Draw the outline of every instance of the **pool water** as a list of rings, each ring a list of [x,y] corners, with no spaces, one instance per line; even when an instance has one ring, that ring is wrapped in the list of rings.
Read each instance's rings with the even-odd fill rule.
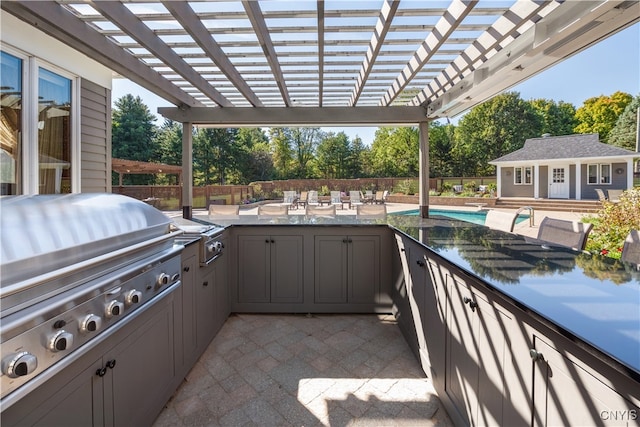
[[[443,216],[457,220],[465,221],[481,225],[485,224],[487,211],[467,211],[451,210],[429,209],[429,216]],[[396,213],[400,215],[418,216],[419,210],[415,209]],[[529,219],[529,215],[520,213],[516,219],[516,224]]]

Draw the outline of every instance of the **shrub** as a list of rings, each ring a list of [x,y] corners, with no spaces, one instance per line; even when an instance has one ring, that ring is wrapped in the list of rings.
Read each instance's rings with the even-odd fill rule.
[[[418,181],[414,180],[405,180],[397,184],[395,191],[399,193],[402,193],[408,195],[412,195],[417,194],[419,190]]]
[[[640,188],[636,188],[622,192],[619,203],[614,203],[604,202],[602,207],[595,217],[586,217],[584,222],[588,222],[593,224],[593,228],[589,236],[586,247],[589,252],[602,254],[614,258],[620,258],[623,245],[626,237],[632,229],[640,229]]]

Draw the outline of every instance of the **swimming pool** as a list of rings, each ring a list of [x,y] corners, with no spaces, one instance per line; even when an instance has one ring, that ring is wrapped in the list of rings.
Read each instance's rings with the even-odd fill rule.
[[[435,215],[443,216],[457,220],[465,221],[481,225],[485,224],[487,211],[473,211],[451,210],[433,209],[429,208],[429,216],[437,216]],[[398,215],[403,215],[416,216],[419,214],[419,210],[414,210],[404,211],[396,213]],[[529,214],[519,214],[516,220],[516,224],[529,219]]]

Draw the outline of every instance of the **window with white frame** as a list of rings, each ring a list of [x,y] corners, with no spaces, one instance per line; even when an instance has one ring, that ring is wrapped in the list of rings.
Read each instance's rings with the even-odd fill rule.
[[[528,166],[523,167],[514,167],[514,185],[532,185],[532,167]]]
[[[607,184],[611,184],[611,164],[588,164],[587,167],[587,183],[594,185]]]
[[[73,120],[74,78],[47,65],[36,58],[18,53],[1,50],[2,108],[0,115],[0,131],[2,135],[1,156],[2,166],[0,176],[0,194],[4,195],[37,193],[42,194],[70,193],[72,189],[72,170],[78,166],[79,159],[74,158],[74,127],[77,120]],[[38,182],[30,182],[26,177],[34,177],[33,181],[37,175]]]

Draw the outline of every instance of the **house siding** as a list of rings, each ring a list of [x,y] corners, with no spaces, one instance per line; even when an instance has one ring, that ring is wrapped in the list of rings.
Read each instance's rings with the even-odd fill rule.
[[[111,192],[111,90],[85,79],[81,79],[81,192]]]
[[[539,169],[540,178],[539,183],[539,198],[548,198],[549,190],[549,182],[548,178],[549,170],[548,166],[540,166]]]
[[[587,174],[587,164],[583,164],[581,168],[582,172],[582,189],[581,194],[583,199],[597,200],[598,198],[595,189],[611,190],[614,189],[628,189],[627,176],[627,163],[623,162],[619,162],[617,163],[611,163],[612,171],[611,184],[607,185],[603,184],[587,184],[588,177]],[[616,173],[617,169],[622,169],[622,173]]]
[[[534,197],[534,185],[514,185],[514,167],[505,167],[501,169],[501,197]],[[535,175],[535,171],[532,171],[534,181],[536,179]]]

